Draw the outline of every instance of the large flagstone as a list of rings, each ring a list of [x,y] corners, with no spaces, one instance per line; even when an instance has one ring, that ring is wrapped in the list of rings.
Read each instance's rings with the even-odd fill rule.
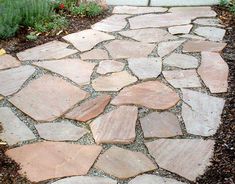
[[[21,64],[17,59],[10,55],[6,54],[1,56],[0,57],[0,70],[5,69],[16,67],[20,66]]]
[[[169,27],[168,30],[170,33],[174,35],[179,34],[185,34],[189,33],[193,26],[193,25],[190,24],[190,25],[177,26]]]
[[[179,47],[181,44],[185,42],[185,40],[177,40],[179,41],[175,41],[161,42],[158,46],[158,47],[157,51],[159,56],[162,57],[163,57],[169,54]]]
[[[117,72],[118,72],[122,71],[125,65],[124,63],[113,60],[105,60],[100,62],[98,67],[97,69],[97,73],[105,75],[104,74],[110,73]]]
[[[223,22],[220,22],[222,21],[216,18],[200,18],[195,20],[194,19],[193,23],[196,24],[207,26],[213,26],[220,27],[224,27],[224,26],[220,24]]]
[[[86,52],[80,55],[81,59],[84,60],[96,60],[105,59],[109,59],[109,57],[107,51],[106,51],[102,49],[93,49],[93,50]]]
[[[117,14],[129,14],[133,15],[137,14],[154,13],[162,13],[167,11],[167,8],[159,7],[141,7],[125,6],[115,6],[112,13]]]
[[[202,36],[208,39],[208,40],[215,41],[222,41],[224,36],[225,36],[226,31],[224,29],[213,27],[199,27],[195,29],[194,32],[195,33],[200,36]]]

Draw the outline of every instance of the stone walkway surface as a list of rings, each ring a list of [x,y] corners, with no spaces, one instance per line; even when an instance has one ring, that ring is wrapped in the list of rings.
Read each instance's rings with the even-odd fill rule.
[[[222,96],[227,92],[228,82],[228,66],[220,55],[226,44],[222,41],[225,34],[225,30],[216,17],[216,13],[209,7],[179,7],[175,8],[147,7],[133,7],[120,6],[114,7],[113,15],[93,25],[90,29],[64,36],[64,41],[53,41],[24,51],[17,54],[17,58],[7,54],[0,57],[0,121],[3,128],[0,139],[6,142],[11,147],[5,153],[21,165],[20,173],[24,175],[32,182],[38,182],[58,184],[184,184],[195,182],[197,177],[204,173],[213,155],[214,142],[213,137],[221,123],[221,116],[225,101]]]

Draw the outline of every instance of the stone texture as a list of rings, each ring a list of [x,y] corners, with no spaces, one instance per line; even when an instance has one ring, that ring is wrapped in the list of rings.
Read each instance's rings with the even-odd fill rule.
[[[133,15],[138,14],[153,13],[157,13],[166,12],[167,10],[167,8],[159,7],[141,7],[125,6],[116,6],[115,8],[114,6],[113,13],[116,14],[129,14]]]
[[[146,138],[163,137],[171,137],[179,135],[182,135],[182,132],[180,126],[179,121],[176,115],[172,114],[174,113],[167,112],[157,113],[159,112],[154,112],[149,114],[143,118],[140,119],[141,126],[143,130],[145,139]]]
[[[199,27],[195,29],[194,32],[195,33],[200,36],[202,36],[208,39],[208,40],[215,41],[222,41],[226,31],[224,29],[213,27]]]
[[[176,26],[168,28],[168,30],[171,34],[175,35],[176,34],[185,34],[189,33],[193,26],[190,24],[191,25],[177,26]]]
[[[94,60],[105,59],[109,59],[109,57],[107,51],[106,51],[102,49],[94,49],[92,50],[87,52],[80,55],[81,59],[84,60]]]
[[[21,165],[21,169],[20,172],[21,174],[25,173],[28,179],[33,182],[37,182],[45,180],[50,179],[69,176],[76,175],[83,175],[87,174],[89,170],[97,158],[101,151],[102,147],[95,145],[84,145],[74,144],[59,142],[40,142],[37,143],[26,145],[6,151],[6,155],[13,159]]]
[[[0,70],[5,69],[16,67],[20,66],[21,64],[18,60],[10,55],[6,54],[1,56],[0,57]]]
[[[180,40],[178,41],[173,41],[165,42],[161,42],[158,46],[158,50],[157,48],[158,54],[161,57],[163,57],[167,55],[172,52],[177,48],[183,43],[186,41],[184,40]]]
[[[168,109],[176,105],[179,100],[179,97],[175,91],[168,87],[164,84],[158,81],[147,81],[149,82],[145,82],[128,87],[124,88],[118,95],[118,96],[114,98],[111,102],[112,104],[117,105],[133,104],[146,107],[148,108],[162,110]]]
[[[117,144],[128,144],[134,141],[136,136],[135,132],[135,128],[137,119],[138,111],[137,107],[131,106],[121,106],[116,109],[95,119],[90,125],[91,130],[93,134],[93,136],[97,144],[106,143]]]
[[[109,43],[106,45],[105,46],[108,51],[113,58],[118,59],[132,58],[137,57],[135,58],[142,57],[146,57],[152,52],[155,47],[155,45],[153,44],[142,43],[133,41],[121,40],[116,40]]]
[[[160,58],[136,58],[132,59],[128,59],[128,65],[132,72],[140,79],[145,79],[154,78],[158,77],[161,73],[162,69],[162,62]]]
[[[121,71],[123,72],[113,73],[111,75],[105,76],[101,76],[92,81],[92,87],[97,91],[118,91],[124,87],[133,83],[137,81],[137,78],[133,76],[126,71]]]
[[[206,94],[184,89],[183,91],[182,89],[183,97],[183,101],[186,103],[183,103],[182,110],[182,116],[188,133],[197,135],[206,136],[211,136],[215,134],[217,130],[217,129],[221,123],[221,116],[225,102],[224,99],[210,96]]]
[[[105,74],[110,73],[122,71],[125,65],[124,63],[112,60],[105,60],[100,62],[98,67],[97,69],[97,73],[101,74]]]
[[[4,99],[4,97],[0,95],[0,100]]]
[[[82,52],[90,50],[99,43],[101,42],[110,40],[115,39],[115,37],[111,35],[98,31],[90,29],[86,30],[75,33],[70,34],[63,37],[63,39],[64,39],[69,42],[73,44],[78,50]]]
[[[133,177],[141,173],[142,173],[155,170],[157,168],[147,156],[140,152],[135,152],[127,150],[114,146],[113,146],[103,154],[100,156],[96,164],[95,163],[95,168],[97,168],[104,171],[104,172],[121,179],[125,179],[128,178]]]
[[[34,47],[18,53],[17,56],[21,61],[34,60],[45,60],[56,59],[60,59],[73,54],[77,53],[77,50],[66,48],[70,45],[68,44],[63,42],[57,41],[53,41],[45,44]]]
[[[160,167],[169,171],[177,174],[190,180],[195,181],[196,177],[203,174],[206,168],[210,163],[210,159],[213,155],[214,140],[190,139],[160,139],[155,141],[146,143],[146,145],[150,153],[155,159],[159,166]]]
[[[229,69],[227,64],[220,55],[221,54],[209,52],[202,52],[201,55],[202,55],[202,59],[200,67],[198,69],[198,73],[201,77],[206,86],[210,89],[211,93],[220,93],[227,92],[228,84],[228,77]]]
[[[31,140],[36,138],[32,131],[12,112],[10,108],[6,107],[1,107],[0,110],[0,120],[3,131],[0,133],[0,139],[7,142],[9,146],[10,145],[13,145],[23,141]]]
[[[163,71],[164,78],[174,87],[177,88],[192,88],[201,87],[200,79],[199,78],[196,71],[196,70],[191,69],[193,70],[181,70]]]
[[[67,121],[61,121],[63,122],[55,123],[44,123],[35,125],[35,127],[37,130],[41,138],[48,140],[55,141],[75,141],[79,139],[88,132],[86,129],[78,127],[74,125]]]
[[[18,91],[25,82],[35,71],[35,69],[31,66],[22,66],[20,67],[2,71],[0,71],[0,94],[4,96],[7,96],[12,94]]]
[[[197,36],[198,35],[188,34],[182,34],[184,35],[179,35],[179,37],[184,38],[195,40],[207,40],[203,37]]]
[[[139,1],[133,0],[117,0],[119,1],[115,0],[106,0],[108,5],[122,5],[137,6],[147,6],[148,4],[148,0],[137,0]]]
[[[177,37],[170,34],[165,30],[154,28],[147,28],[147,29],[129,30],[120,32],[118,33],[126,37],[129,37],[138,41],[148,43],[154,43],[154,42],[158,43],[164,41],[177,39]]]
[[[65,117],[69,119],[73,119],[79,121],[85,122],[96,117],[102,113],[110,101],[111,97],[108,95],[102,95],[95,98],[89,100],[83,103],[66,114]]]
[[[88,93],[72,85],[60,78],[48,75],[45,75],[29,83],[26,87],[9,99],[9,101],[22,111],[27,114],[34,119],[38,121],[53,121],[64,113],[70,108],[80,101],[88,97],[89,95]]]
[[[214,18],[199,18],[201,19],[197,19],[192,22],[195,24],[197,24],[206,26],[210,26],[225,27],[219,23],[223,23],[218,19]]]
[[[176,6],[203,6],[214,5],[218,5],[219,1],[220,0],[163,0],[165,1],[159,0],[151,0],[150,6],[165,6],[169,7]]]

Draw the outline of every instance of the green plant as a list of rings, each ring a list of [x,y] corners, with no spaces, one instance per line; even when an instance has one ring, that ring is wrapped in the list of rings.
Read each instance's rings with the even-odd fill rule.
[[[38,36],[37,36],[36,32],[31,32],[30,34],[26,36],[27,39],[31,41],[33,41],[37,40]]]
[[[228,0],[220,0],[220,6],[227,6],[228,2]]]
[[[71,14],[76,15],[86,16],[93,17],[98,15],[102,13],[102,9],[101,6],[94,2],[89,2],[87,3],[80,3],[80,5],[78,6],[73,6],[70,8]]]

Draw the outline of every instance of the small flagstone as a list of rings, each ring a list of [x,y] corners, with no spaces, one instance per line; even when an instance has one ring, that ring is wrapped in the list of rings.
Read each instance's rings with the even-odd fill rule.
[[[134,58],[132,59],[128,59],[128,65],[131,71],[140,79],[145,79],[154,78],[158,77],[161,73],[162,69],[162,62],[160,58]]]
[[[114,176],[120,179],[125,179],[136,176],[137,175],[146,172],[155,170],[157,168],[147,156],[140,152],[135,152],[117,147],[116,146],[112,146],[112,147],[102,154],[98,159],[97,163],[95,164],[95,168],[99,169],[112,176]]]
[[[210,89],[211,93],[220,93],[227,92],[228,84],[228,77],[229,69],[227,64],[220,55],[219,53],[206,52],[202,52],[201,55],[202,55],[202,59],[200,67],[198,69],[198,73],[201,77],[206,86]]]
[[[121,71],[123,72],[112,73],[111,75],[105,76],[101,76],[92,81],[92,86],[95,90],[96,91],[118,91],[124,87],[133,83],[137,81],[137,78],[133,76],[126,71]]]
[[[191,25],[179,26],[169,27],[168,30],[171,34],[175,35],[176,34],[185,34],[189,33],[193,26],[190,24]]]
[[[190,139],[160,139],[155,141],[146,143],[146,145],[150,153],[155,159],[159,166],[160,167],[169,171],[177,174],[189,180],[194,181],[196,180],[196,178],[204,173],[207,166],[210,165],[210,160],[213,155],[214,140]]]
[[[206,40],[206,38],[195,35],[191,34],[182,34],[184,35],[179,35],[179,37],[184,38],[186,38],[194,40]]]
[[[167,55],[172,52],[177,48],[183,43],[186,41],[184,40],[180,40],[178,41],[173,41],[165,42],[161,42],[158,46],[158,50],[157,48],[158,54],[161,57],[163,57]]]
[[[32,182],[39,182],[45,180],[69,176],[78,175],[86,175],[100,153],[102,149],[102,147],[95,145],[85,145],[73,144],[61,142],[40,142],[32,144],[26,145],[6,151],[6,155],[14,160],[21,165],[20,174],[25,174],[28,179]]]
[[[116,109],[95,119],[90,125],[91,130],[96,143],[99,144],[103,143],[120,144],[128,144],[134,141],[136,136],[135,132],[135,128],[137,119],[138,111],[137,107],[131,106],[121,106]]]
[[[221,25],[221,21],[219,19],[213,18],[201,18],[194,20],[193,23],[196,24],[207,26],[212,26],[223,27],[225,26]]]
[[[0,70],[5,69],[7,69],[20,66],[21,64],[17,59],[10,55],[6,54],[5,54],[1,56],[0,57]]]
[[[0,94],[4,96],[12,95],[13,93],[17,92],[26,81],[35,71],[34,67],[27,65],[26,66],[22,66],[17,68],[10,69],[2,71],[0,71]]]
[[[84,60],[94,60],[105,59],[109,59],[109,57],[107,51],[106,51],[102,49],[93,49],[93,50],[86,52],[80,55],[81,59]]]
[[[66,114],[65,117],[69,119],[73,119],[79,121],[85,122],[96,117],[102,113],[110,101],[111,99],[112,98],[108,95],[102,95],[92,99],[88,100],[83,103]]]
[[[192,70],[194,69],[190,70],[177,70],[167,71],[163,71],[164,78],[174,87],[177,88],[192,88],[201,87],[201,84],[198,76],[196,70]]]
[[[17,53],[17,57],[18,57],[20,61],[39,60],[45,60],[56,59],[60,59],[73,54],[77,53],[77,50],[66,48],[70,45],[68,44],[63,42],[57,41],[53,41],[45,44],[34,47],[21,52]]]
[[[4,99],[4,97],[0,95],[0,100]]]
[[[110,73],[122,71],[125,65],[124,63],[112,60],[105,60],[100,62],[98,67],[97,69],[97,73],[101,74],[105,74]]]
[[[125,6],[115,6],[112,13],[117,14],[129,14],[133,15],[137,14],[154,13],[159,13],[166,12],[167,10],[167,8],[157,7],[141,7]]]
[[[199,27],[195,29],[194,32],[195,33],[198,35],[202,36],[208,39],[208,40],[215,41],[222,41],[226,31],[224,29],[213,27]]]
[[[163,110],[168,109],[172,107],[177,104],[180,99],[176,92],[164,84],[158,81],[147,81],[149,82],[145,82],[128,87],[124,88],[111,102],[112,104],[117,105],[123,105],[132,104],[142,106],[153,109],[159,110]]]
[[[0,110],[0,120],[2,128],[2,132],[0,134],[0,139],[7,142],[9,146],[10,145],[13,145],[23,141],[26,141],[31,140],[36,138],[32,131],[12,112],[10,108],[6,107],[1,107]]]
[[[78,49],[78,50],[82,52],[90,50],[99,43],[110,40],[115,39],[115,37],[111,35],[95,30],[89,29],[87,30],[86,30],[70,34],[63,37],[63,39],[64,39],[74,45],[74,47]]]
[[[22,111],[34,119],[38,121],[52,121],[59,117],[69,109],[79,102],[83,100],[89,96],[89,94],[77,87],[76,87],[62,79],[54,76],[49,75],[45,75],[31,82],[24,88],[19,92],[9,99],[9,101]]]

